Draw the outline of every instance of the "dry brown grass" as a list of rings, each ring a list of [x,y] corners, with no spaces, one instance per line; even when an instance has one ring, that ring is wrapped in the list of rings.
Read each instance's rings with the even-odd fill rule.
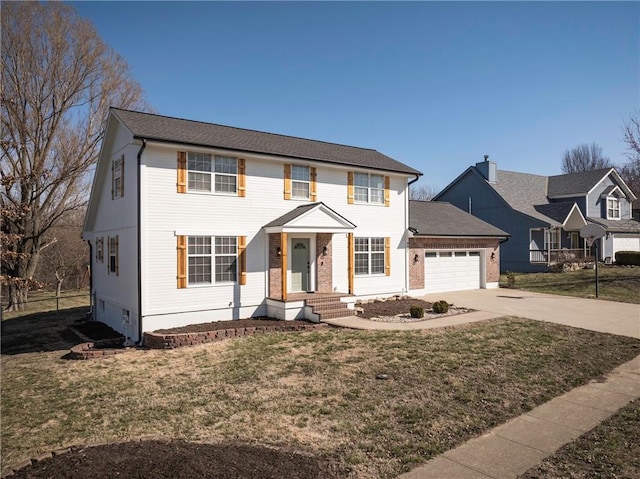
[[[291,447],[336,458],[352,469],[355,478],[392,477],[549,399],[605,373],[640,353],[638,340],[514,318],[445,329],[410,332],[373,332],[330,329],[311,333],[278,333],[168,351],[135,351],[98,360],[73,362],[61,359],[64,349],[2,355],[2,468],[53,449],[76,444],[143,438],[180,438],[199,441],[235,440]],[[389,380],[376,380],[377,373],[388,373]]]

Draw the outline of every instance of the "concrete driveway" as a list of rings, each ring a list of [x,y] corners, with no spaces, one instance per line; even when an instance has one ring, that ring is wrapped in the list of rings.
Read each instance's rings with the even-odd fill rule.
[[[510,315],[551,322],[595,331],[640,338],[640,305],[591,299],[574,298],[566,296],[542,294],[512,289],[489,289],[429,294],[424,296],[425,300],[432,302],[443,299],[458,306],[462,306],[478,310],[504,315]]]

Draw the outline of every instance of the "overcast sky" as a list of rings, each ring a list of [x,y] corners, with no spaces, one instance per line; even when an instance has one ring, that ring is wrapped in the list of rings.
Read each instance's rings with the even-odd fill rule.
[[[300,2],[71,2],[80,15],[91,20],[104,40],[128,61],[148,100],[160,114],[376,149],[425,173],[420,183],[442,188],[486,153],[502,169],[547,175],[560,174],[562,152],[581,143],[597,142],[615,163],[624,161],[623,122],[640,104],[640,2]]]

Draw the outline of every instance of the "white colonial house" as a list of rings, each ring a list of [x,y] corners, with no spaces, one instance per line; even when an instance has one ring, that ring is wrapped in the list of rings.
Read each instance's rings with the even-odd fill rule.
[[[126,334],[133,341],[142,340],[142,332],[197,323],[262,316],[284,319],[306,318],[312,320],[347,315],[356,299],[410,293],[409,267],[416,264],[410,251],[408,184],[422,173],[373,150],[112,108],[96,170],[83,235],[91,247],[94,318]],[[423,292],[425,283],[413,284],[413,288]],[[474,287],[487,286],[484,279]]]

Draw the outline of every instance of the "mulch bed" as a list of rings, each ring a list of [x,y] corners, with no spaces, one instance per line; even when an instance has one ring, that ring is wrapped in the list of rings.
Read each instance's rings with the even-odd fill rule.
[[[98,321],[88,321],[73,325],[73,328],[85,336],[95,341],[108,339],[125,338],[120,334],[107,325]]]
[[[406,299],[390,300],[369,303],[363,303],[356,305],[365,311],[357,316],[365,318],[369,318],[389,316],[393,316],[404,313],[408,313],[412,305],[413,306],[421,306],[425,311],[431,309],[432,303],[423,300],[410,298]]]
[[[69,452],[39,461],[19,470],[11,477],[18,479],[112,479],[119,478],[154,479],[279,479],[283,478],[298,479],[335,479],[348,476],[348,471],[331,460],[267,447],[231,443],[221,444],[210,444],[190,443],[180,440],[167,441],[140,441],[73,449]]]
[[[167,329],[162,329],[154,331],[154,333],[167,334],[192,333],[214,331],[232,328],[239,328],[273,326],[281,326],[285,323],[289,325],[298,324],[310,324],[310,322],[302,320],[287,321],[283,321],[267,317],[256,317],[252,318],[226,321],[220,321],[205,323],[188,325],[186,326]]]

